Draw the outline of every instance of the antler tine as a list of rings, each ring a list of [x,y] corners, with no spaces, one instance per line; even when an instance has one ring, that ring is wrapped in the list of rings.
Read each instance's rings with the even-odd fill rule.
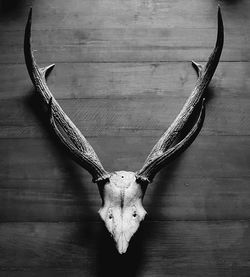
[[[198,74],[198,79],[196,83],[195,87],[193,91],[187,100],[182,109],[176,118],[167,130],[162,136],[153,148],[146,160],[143,166],[137,173],[137,178],[143,181],[151,182],[156,173],[161,169],[161,167],[169,161],[173,154],[177,152],[174,148],[178,149],[182,148],[187,145],[187,141],[194,137],[192,135],[190,138],[189,133],[185,138],[185,143],[181,144],[177,144],[169,149],[169,148],[174,142],[181,131],[187,122],[197,106],[204,97],[204,93],[212,78],[219,62],[223,46],[224,40],[224,31],[223,22],[221,14],[220,8],[218,5],[218,24],[217,39],[216,44],[212,53],[209,58],[207,63],[204,68],[199,64],[193,61],[192,64]],[[197,123],[202,122],[198,119]]]
[[[46,78],[53,68],[54,64],[48,66],[44,68],[40,68],[37,64],[33,55],[31,44],[31,35],[32,13],[32,9],[31,7],[29,14],[25,30],[24,47],[24,52],[26,65],[31,79],[37,91],[41,96],[45,103],[49,105],[50,109],[50,121],[53,128],[56,134],[66,147],[77,162],[87,170],[89,171],[93,178],[93,182],[97,182],[105,180],[109,178],[110,174],[104,169],[93,148],[79,130],[69,118],[62,109],[50,91],[48,87],[46,82]],[[66,139],[57,127],[57,123],[61,128],[67,135],[71,142]]]

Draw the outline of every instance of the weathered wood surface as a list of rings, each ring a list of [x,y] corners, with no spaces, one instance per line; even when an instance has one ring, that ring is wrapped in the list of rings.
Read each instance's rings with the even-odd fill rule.
[[[250,207],[249,200],[250,195],[249,188],[250,178],[210,178],[170,176],[166,178],[164,172],[156,181],[154,187],[149,188],[144,200],[144,206],[148,213],[146,221],[157,220],[180,220],[194,221],[205,220],[211,221],[220,220],[248,220]],[[57,179],[24,179],[9,180],[5,181],[1,179],[2,184],[0,192],[1,208],[1,222],[21,222],[25,221],[56,222],[74,221],[78,222],[99,221],[99,217],[97,212],[101,206],[101,201],[96,186],[88,186],[91,180],[84,175],[79,177],[71,174],[71,178]]]
[[[74,122],[86,136],[133,136],[137,135],[146,136],[159,136],[169,125],[178,113],[194,86],[196,77],[190,63],[123,64],[60,64],[51,75],[49,85],[55,96]],[[250,85],[249,78],[250,63],[237,63],[221,63],[214,79],[207,94],[210,100],[207,110],[207,117],[201,134],[210,135],[249,135],[249,120],[248,115],[250,107],[249,94]],[[31,84],[24,65],[2,65],[0,70],[4,73],[0,76],[1,97],[3,100],[0,109],[0,138],[41,137],[46,135],[37,118],[46,117],[46,113],[38,112],[34,106],[40,105],[39,97],[35,98],[35,94],[31,89]],[[11,73],[15,82],[8,81]]]
[[[178,114],[186,100],[186,97],[176,97],[164,96],[141,98],[125,98],[99,99],[83,99],[63,100],[59,101],[64,110],[78,127],[87,137],[106,136],[150,136],[159,137],[163,132],[171,123]],[[22,138],[26,137],[33,138],[39,138],[47,135],[41,125],[48,124],[48,112],[36,112],[34,106],[38,106],[43,103],[32,99],[27,99],[23,101],[19,100],[2,101],[2,105],[0,108],[0,138]],[[241,99],[216,97],[209,104],[207,111],[207,118],[203,129],[202,134],[207,135],[250,135],[250,122],[248,116],[250,108],[250,103],[249,99],[239,98]]]
[[[207,177],[211,176],[218,177],[246,177],[250,177],[249,166],[250,152],[250,140],[248,136],[237,137],[229,136],[216,136],[212,138],[209,136],[200,136],[178,160],[180,165],[176,172],[174,171],[170,174],[189,176],[196,177],[194,176]],[[46,141],[37,139],[13,139],[1,140],[0,151],[3,158],[0,165],[6,169],[1,172],[2,178],[25,178],[25,176],[32,178],[33,175],[40,172],[40,178],[44,178],[52,175],[54,179],[69,175],[70,171],[60,171],[60,167],[68,160],[62,151],[58,152],[61,148],[59,143],[51,136],[50,141]],[[155,142],[155,138],[121,137],[113,137],[101,138],[92,138],[91,142],[107,169],[121,170],[123,168],[126,170],[138,170],[150,150]],[[57,161],[59,167],[54,167]]]
[[[34,49],[40,49],[36,52],[39,54],[38,62],[50,62],[141,62],[188,61],[195,59],[203,61],[207,60],[215,43],[216,33],[216,28],[194,28],[186,29],[172,28],[168,29],[164,28],[159,28],[148,30],[145,26],[145,29],[128,29],[127,31],[118,28],[98,29],[88,29],[90,30],[79,29],[72,30],[70,29],[64,30],[59,29],[55,31],[49,30],[40,30],[34,33]],[[229,35],[224,48],[221,61],[250,61],[249,48],[249,34],[246,29],[233,29],[228,31]],[[10,32],[8,31],[2,31],[0,39],[5,42],[0,47],[0,63],[23,63],[23,54],[22,50],[23,30]],[[216,16],[213,16],[213,22],[216,22]]]
[[[215,14],[218,2],[212,1],[208,2],[204,0],[199,1],[197,0],[190,1],[187,8],[185,0],[170,0],[167,2],[160,0],[155,0],[139,1],[129,0],[125,2],[121,0],[93,0],[87,0],[83,1],[79,0],[72,0],[63,2],[60,0],[51,0],[50,2],[26,0],[21,3],[11,0],[1,2],[1,28],[5,30],[23,30],[22,24],[28,8],[32,5],[34,9],[33,11],[35,19],[34,24],[34,29],[62,29],[66,28],[75,30],[77,28],[88,28],[99,29],[103,27],[108,28],[113,27],[127,29],[131,27],[143,28],[168,27],[190,28],[209,27],[216,27]],[[243,27],[248,28],[248,22],[250,22],[248,11],[250,4],[248,0],[228,0],[220,3],[223,9],[223,15],[227,21],[226,27],[242,28]]]
[[[225,26],[225,44],[221,61],[210,86],[207,114],[202,131],[187,151],[163,170],[148,189],[144,201],[148,215],[146,221],[133,240],[125,256],[118,255],[111,239],[100,221],[97,212],[101,204],[97,189],[86,172],[68,158],[49,129],[45,111],[40,108],[39,98],[35,95],[24,64],[23,51],[23,32],[29,7],[33,3],[33,34],[35,54],[41,65],[57,62],[57,66],[49,78],[49,85],[60,104],[92,144],[108,170],[138,170],[154,143],[175,117],[192,90],[197,78],[190,61],[206,61],[214,45],[216,34],[216,1],[154,0],[72,0],[30,1],[1,0],[0,6],[0,276],[202,276],[250,276],[249,259],[250,245],[249,230],[250,208],[250,100],[250,0],[222,1],[222,10]]]
[[[58,0],[49,2],[36,1],[34,5],[34,44],[39,54],[39,61],[44,62],[94,62],[133,62],[138,61],[142,62],[149,61],[188,61],[192,59],[206,60],[214,44],[216,33],[216,2],[193,1],[187,11],[185,0],[168,2],[162,1],[144,0],[116,1],[109,0],[101,1],[89,1],[72,0],[65,4]],[[250,22],[248,12],[250,8],[249,2],[245,0],[235,8],[225,6],[223,14],[226,27],[226,37],[222,60],[227,61],[249,61],[250,57],[249,52],[250,38],[248,26]],[[26,10],[23,6],[19,10],[19,18],[16,14],[17,19],[13,20],[13,15],[2,17],[0,31],[1,29],[0,63],[23,63],[22,47],[24,18],[31,1],[26,1]]]
[[[250,226],[248,221],[221,221],[208,223],[204,222],[183,222],[179,221],[161,222],[145,222],[132,241],[126,256],[120,256],[113,247],[113,242],[101,223],[5,223],[0,226],[0,241],[1,245],[0,260],[0,267],[7,276],[112,276],[152,276],[152,271],[154,272],[153,276],[204,276],[204,269],[206,276],[247,276],[242,269],[246,272],[250,270],[249,259],[249,230]]]
[[[157,218],[162,220],[171,219],[195,220],[216,219],[246,219],[250,218],[249,202],[250,190],[249,186],[250,176],[249,168],[250,160],[250,141],[248,137],[231,137],[219,136],[215,139],[205,136],[197,138],[196,142],[178,159],[161,172],[155,183],[149,187],[145,200],[145,206],[151,219]],[[91,179],[85,171],[70,161],[68,156],[63,154],[62,149],[54,145],[52,136],[49,141],[35,139],[1,140],[0,155],[5,158],[0,164],[2,169],[0,177],[1,183],[0,196],[2,209],[1,216],[2,221],[23,221],[36,220],[49,221],[78,220],[82,218],[97,219],[98,215],[96,213],[101,204],[96,186],[91,183]],[[139,169],[148,153],[145,153],[146,146],[151,147],[156,139],[146,138],[114,138],[92,138],[91,142],[108,170],[135,170]],[[91,214],[87,208],[91,206]],[[230,154],[230,149],[236,151]]]
[[[189,62],[131,63],[58,63],[48,79],[48,83],[54,95],[57,99],[102,98],[117,98],[135,96],[139,98],[156,97],[161,96],[188,97],[193,88],[197,78],[190,61]],[[234,97],[238,99],[250,97],[250,62],[220,62],[210,85],[210,94],[216,98]],[[21,64],[10,65],[0,64],[0,91],[1,89],[0,99],[11,99],[31,96],[31,83],[25,65]]]

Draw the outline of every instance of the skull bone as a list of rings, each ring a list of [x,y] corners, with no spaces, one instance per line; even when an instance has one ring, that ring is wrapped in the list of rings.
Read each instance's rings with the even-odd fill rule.
[[[136,177],[134,172],[122,171],[117,171],[112,173],[107,183],[101,187],[99,186],[100,193],[103,201],[103,204],[99,211],[100,216],[105,223],[106,227],[111,234],[115,241],[118,252],[121,254],[125,253],[128,247],[130,239],[134,235],[145,216],[146,212],[142,205],[142,201],[145,191],[141,184],[136,181]]]

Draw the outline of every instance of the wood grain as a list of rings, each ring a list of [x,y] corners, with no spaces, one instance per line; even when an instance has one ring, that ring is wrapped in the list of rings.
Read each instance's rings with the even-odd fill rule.
[[[212,140],[207,136],[197,138],[193,145],[174,162],[165,168],[157,178],[152,186],[148,190],[145,200],[145,206],[149,213],[149,218],[165,220],[172,219],[198,220],[213,219],[246,219],[250,218],[249,209],[249,182],[250,142],[249,137],[218,137]],[[53,137],[47,141],[36,139],[2,140],[0,146],[1,186],[0,193],[1,221],[20,221],[33,220],[50,221],[56,220],[65,221],[98,219],[97,211],[100,207],[101,203],[96,186],[91,183],[91,179],[88,173],[72,162],[60,147],[53,145]],[[128,138],[92,138],[91,142],[108,170],[135,170],[139,169],[148,153],[148,148],[154,143],[155,139],[143,138]],[[230,149],[235,149],[231,153]]]
[[[29,7],[33,5],[33,41],[36,58],[41,65],[58,63],[49,80],[49,85],[62,107],[91,142],[107,170],[138,170],[153,145],[177,114],[193,88],[197,77],[189,61],[206,62],[215,42],[217,1],[197,0],[188,1],[182,0],[69,0],[35,0],[2,0],[0,4],[0,276],[103,276],[160,276],[229,276],[250,277],[249,259],[250,175],[249,91],[250,87],[250,0],[226,0],[221,3],[225,29],[225,43],[221,61],[208,91],[209,98],[205,122],[200,134],[189,148],[176,160],[164,168],[147,191],[144,201],[148,216],[131,243],[127,255],[119,256],[97,213],[101,203],[96,185],[92,184],[88,173],[71,161],[49,129],[46,114],[35,95],[24,64],[23,49],[23,35]]]
[[[188,97],[193,89],[197,78],[190,61],[188,62],[136,63],[58,63],[49,77],[48,82],[50,88],[54,95],[58,99],[101,98],[124,98],[134,96],[140,98],[157,97],[161,100],[160,96]],[[220,62],[210,85],[210,93],[215,98],[223,98],[228,97],[241,98],[245,99],[250,97],[249,89],[250,89],[250,62]],[[0,99],[13,99],[31,96],[32,85],[27,72],[25,65],[21,64],[1,64],[0,69],[1,73],[0,78]]]
[[[227,276],[233,273],[242,276],[250,270],[248,258],[249,236],[249,221],[232,222],[228,221],[210,222],[177,222],[145,222],[140,230],[132,241],[127,254],[121,256],[115,252],[112,241],[102,224],[96,223],[9,223],[0,225],[0,241],[1,245],[0,262],[0,268],[9,276],[34,276],[59,276],[60,273],[67,276],[116,276],[119,272],[119,276],[152,276],[152,269],[155,276],[163,276],[167,274],[171,276],[212,276],[216,275]],[[130,266],[124,267],[122,271],[118,270],[126,264]],[[155,264],[159,265],[156,269]]]
[[[249,201],[250,193],[249,186],[250,178],[231,178],[210,177],[168,176],[168,172],[163,172],[148,189],[144,201],[144,207],[148,213],[147,220],[159,220],[163,221],[168,220],[208,221],[219,220],[249,220],[250,216],[250,206]],[[23,222],[27,221],[44,222],[82,222],[86,224],[90,221],[101,221],[97,212],[101,206],[101,200],[97,188],[86,175],[82,176],[73,174],[71,170],[68,174],[69,178],[59,179],[53,179],[49,176],[42,179],[14,179],[10,178],[6,179],[1,178],[0,201],[0,207],[1,211],[0,222]],[[72,166],[74,172],[77,170]]]
[[[94,0],[96,1],[88,0],[83,1],[79,0],[72,0],[63,2],[60,0],[52,0],[48,2],[40,0],[35,1],[29,0],[24,0],[22,5],[11,1],[9,5],[4,0],[1,9],[0,28],[11,31],[16,30],[23,30],[23,23],[27,15],[27,11],[31,5],[33,6],[34,22],[34,29],[59,29],[66,28],[70,29],[87,28],[100,29],[100,27],[108,28],[112,26],[116,28],[120,27],[126,29],[134,27],[139,28],[147,27],[148,29],[158,27],[177,27],[179,28],[216,27],[216,13],[218,2],[202,0],[191,0],[187,9],[186,0],[173,0],[165,1],[159,0],[137,1],[129,0],[125,2],[121,0]],[[248,0],[242,0],[240,1],[224,1],[220,3],[227,27],[231,28],[244,27],[248,28],[249,16],[248,11],[250,5]]]
[[[49,4],[36,1],[34,19],[34,48],[38,50],[38,61],[43,62],[127,62],[187,61],[194,59],[203,61],[207,59],[213,48],[216,35],[216,3],[209,3],[202,1],[192,1],[193,10],[188,13],[185,8],[185,1],[171,1],[171,4],[163,1],[131,1],[127,2],[106,0],[102,1],[95,1],[94,5],[91,1],[71,1],[64,6],[57,0]],[[250,4],[246,0],[237,8],[242,17],[236,17],[225,3],[226,40],[221,61],[249,61],[249,43],[250,39],[248,25],[249,17],[246,11]],[[11,25],[7,17],[2,20],[2,26],[0,52],[0,63],[23,63],[22,43],[23,39],[23,28],[19,27],[25,25],[25,10],[23,6],[18,19]],[[12,27],[8,31],[8,26]]]
[[[63,2],[60,0],[53,0],[46,2],[39,0],[35,1],[29,0],[24,0],[22,4],[10,2],[10,4],[3,2],[1,6],[1,23],[0,28],[12,30],[23,30],[22,26],[23,22],[27,15],[27,10],[32,4],[35,21],[34,20],[34,29],[58,29],[66,27],[70,29],[83,28],[99,28],[103,26],[108,28],[109,26],[127,28],[135,27],[140,28],[145,27],[150,28],[159,27],[177,27],[181,28],[216,27],[216,11],[218,3],[213,1],[209,2],[205,0],[192,0],[187,8],[185,0],[169,0],[168,2],[160,0],[137,1],[129,0],[125,2],[121,0],[94,0],[96,1],[88,0],[83,1],[79,0],[72,0]],[[239,1],[224,1],[221,3],[223,15],[228,27],[248,26],[249,18],[248,10],[250,5],[248,0],[243,0]]]
[[[178,114],[187,99],[186,97],[175,97],[168,95],[164,96],[139,98],[129,98],[125,99],[121,98],[85,99],[76,99],[60,100],[59,102],[65,111],[77,126],[87,137],[108,136],[150,136],[159,137],[168,127]],[[37,98],[23,101],[17,100],[3,100],[0,109],[0,138],[40,138],[46,135],[44,129],[49,130],[48,118],[48,112],[37,112],[42,103]],[[207,135],[250,135],[250,123],[248,119],[248,115],[250,108],[250,102],[241,98],[236,102],[234,98],[214,98],[209,104],[206,115],[207,115],[202,134]]]
[[[66,62],[147,62],[180,61],[189,61],[193,59],[202,61],[206,61],[211,53],[215,43],[216,33],[216,29],[209,28],[205,29],[199,28],[184,29],[174,28],[169,29],[163,28],[155,28],[150,31],[146,28],[124,30],[120,28],[110,28],[106,29],[77,29],[71,30],[60,29],[55,31],[51,30],[45,30],[34,32],[34,49],[39,50],[35,52],[39,63]],[[224,61],[250,61],[249,50],[249,39],[248,30],[236,29],[232,29],[228,35],[221,60]],[[22,47],[23,35],[23,31],[3,31],[0,38],[3,42],[0,46],[0,63],[24,63]]]
[[[178,170],[172,170],[171,175],[186,176],[194,177],[198,176],[202,178],[213,176],[216,177],[250,177],[249,167],[250,157],[250,138],[245,136],[226,137],[222,136],[212,138],[205,136],[201,136],[184,152],[178,160]],[[13,139],[1,140],[0,150],[2,171],[0,177],[3,178],[31,178],[42,179],[48,177],[55,179],[67,177],[70,173],[64,170],[65,160],[67,156],[56,140],[53,143],[53,137],[49,140],[33,139]],[[101,159],[107,170],[138,170],[155,142],[155,138],[142,138],[139,140],[135,137],[110,137],[106,138],[95,138],[91,139],[91,143]],[[229,150],[234,149],[234,151]]]

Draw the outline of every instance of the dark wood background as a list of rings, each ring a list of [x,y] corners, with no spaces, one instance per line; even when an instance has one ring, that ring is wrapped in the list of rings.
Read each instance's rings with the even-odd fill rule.
[[[162,133],[176,116],[194,86],[196,75],[189,61],[206,62],[215,42],[217,23],[217,0],[77,0],[2,0],[0,10],[0,276],[202,276],[250,276],[250,106],[250,0],[221,1],[225,30],[225,44],[221,61],[208,91],[210,98],[203,130],[189,149],[158,175],[153,185],[148,188],[144,203],[148,216],[138,232],[132,240],[127,254],[120,256],[97,213],[101,203],[97,188],[91,181],[90,176],[66,155],[49,129],[47,119],[40,106],[40,100],[35,94],[24,64],[23,49],[24,28],[29,8],[33,3],[33,40],[38,62],[43,66],[55,62],[56,67],[49,80],[50,88],[66,112],[91,142],[107,170],[138,170],[151,148]]]

